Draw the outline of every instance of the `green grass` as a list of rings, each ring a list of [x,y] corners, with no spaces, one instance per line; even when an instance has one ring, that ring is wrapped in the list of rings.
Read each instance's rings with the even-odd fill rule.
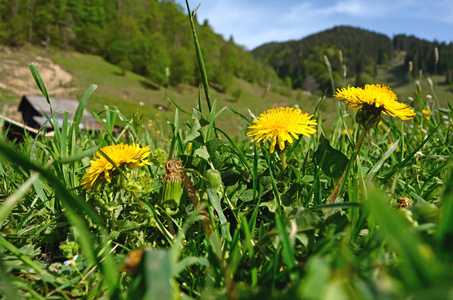
[[[53,138],[39,137],[12,144],[5,140],[6,132],[2,132],[0,171],[2,204],[0,208],[1,294],[7,297],[43,298],[106,297],[115,299],[177,297],[196,298],[299,298],[322,299],[333,297],[366,299],[387,298],[445,298],[451,291],[453,257],[451,253],[452,186],[451,175],[453,146],[451,142],[453,113],[450,107],[433,111],[428,122],[419,110],[415,119],[405,122],[383,117],[383,123],[371,130],[345,181],[345,188],[335,203],[325,204],[342,169],[335,168],[339,159],[327,159],[323,154],[335,155],[321,139],[324,123],[321,119],[317,134],[289,146],[287,172],[282,172],[281,155],[269,153],[265,145],[258,148],[246,137],[225,135],[217,123],[214,127],[215,104],[212,113],[194,111],[188,124],[181,123],[178,114],[172,123],[174,134],[160,138],[145,128],[127,126],[128,136],[112,137],[107,130],[97,133],[78,132],[76,124],[66,124]],[[114,171],[112,183],[103,182],[91,192],[84,191],[80,184],[96,149],[128,140],[151,147],[152,166],[134,169],[123,169],[124,177]],[[166,215],[160,193],[168,153],[157,149],[169,147],[161,139],[172,141],[173,157],[182,160],[185,167],[184,191],[177,212]],[[343,124],[340,117],[333,121],[333,129],[326,137],[334,148],[349,157],[361,131],[351,115],[342,109]],[[207,181],[206,171],[213,168],[221,173],[221,185]],[[398,198],[409,199],[409,208],[397,208]],[[349,137],[343,134],[344,124],[349,124],[354,131]],[[142,253],[140,264],[134,266],[135,253]],[[240,122],[244,128],[251,119],[247,117]],[[124,271],[135,266],[135,272]],[[142,249],[130,255],[132,249]],[[75,264],[69,264],[76,254]]]

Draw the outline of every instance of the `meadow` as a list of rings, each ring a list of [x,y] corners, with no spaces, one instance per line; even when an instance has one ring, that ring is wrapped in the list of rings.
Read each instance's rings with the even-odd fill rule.
[[[88,85],[72,121],[66,116],[61,126],[49,115],[55,134],[52,138],[41,135],[24,137],[22,141],[7,141],[8,129],[0,131],[0,254],[0,294],[9,299],[254,299],[258,297],[265,299],[447,299],[453,293],[453,188],[452,167],[453,107],[448,101],[442,106],[414,90],[414,101],[403,111],[395,110],[388,90],[375,89],[370,95],[384,98],[381,109],[365,102],[355,111],[352,94],[363,90],[343,91],[345,102],[322,97],[314,107],[284,110],[284,122],[270,106],[267,115],[244,114],[233,109],[221,107],[211,93],[200,54],[200,73],[203,83],[193,108],[187,109],[173,102],[173,117],[166,135],[158,134],[139,112],[128,118],[119,108],[105,107],[97,114],[103,130],[95,132],[78,130],[83,110],[100,86]],[[238,117],[238,125],[244,129],[233,135],[216,121],[226,111]],[[36,67],[30,64],[30,70],[40,90],[46,97],[49,93]],[[329,100],[337,112],[326,120],[319,108]],[[117,135],[113,129],[119,121],[125,129]],[[202,53],[194,30],[195,52]],[[264,134],[268,141],[258,140]]]

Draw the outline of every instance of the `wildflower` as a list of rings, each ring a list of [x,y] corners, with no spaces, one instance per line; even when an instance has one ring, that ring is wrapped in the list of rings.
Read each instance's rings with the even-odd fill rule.
[[[347,100],[347,106],[355,110],[360,110],[356,117],[357,121],[364,127],[369,128],[379,122],[380,118],[380,113],[388,114],[394,117],[398,117],[404,120],[412,119],[415,113],[411,108],[404,104],[397,102],[397,95],[391,91],[390,88],[384,85],[374,84],[370,85],[365,85],[365,88],[361,88],[351,87],[339,89],[335,95],[335,100]]]
[[[72,259],[64,261],[63,263],[66,267],[67,266],[71,265],[72,267],[76,267],[77,264],[76,261],[78,257],[78,255],[74,255]]]
[[[346,167],[328,199],[329,204],[334,202],[341,190],[342,184],[345,178],[348,169],[351,164],[355,162],[358,151],[361,147],[368,131],[374,126],[380,123],[380,113],[388,114],[394,117],[398,117],[404,120],[412,119],[416,115],[414,111],[405,104],[397,102],[397,97],[395,93],[391,91],[388,86],[376,84],[368,84],[363,88],[350,87],[338,89],[334,97],[335,100],[347,100],[347,107],[350,107],[354,110],[358,111],[356,115],[356,121],[363,127],[354,149],[354,152]]]
[[[348,134],[346,129],[343,129],[342,132],[343,135],[347,136],[347,134]],[[353,134],[353,130],[351,129],[349,129],[349,133],[352,134]]]
[[[101,148],[100,151],[110,158],[116,165],[118,167],[126,166],[131,167],[138,167],[146,165],[151,165],[147,158],[150,153],[150,147],[148,146],[142,148],[137,144],[129,145],[121,143],[121,144]],[[98,151],[96,157],[90,161],[91,165],[87,171],[81,183],[84,188],[88,190],[95,186],[98,181],[104,179],[110,183],[111,181],[111,175],[115,168],[115,166],[110,162]]]
[[[431,110],[427,109],[422,109],[422,113],[425,115],[427,115],[431,114]]]
[[[416,159],[417,162],[418,160],[418,159],[426,155],[421,151],[417,151],[414,155],[414,156]]]
[[[427,115],[425,118],[426,121],[429,121],[430,119],[429,115],[428,117]]]
[[[162,133],[161,132],[160,130],[156,130],[156,134],[158,135]]]
[[[306,112],[304,115],[300,109],[277,107],[279,108],[270,109],[263,113],[255,120],[253,125],[249,127],[251,131],[247,133],[247,136],[254,136],[253,141],[259,141],[263,140],[263,143],[270,139],[271,143],[270,152],[274,152],[276,144],[278,143],[279,149],[283,151],[285,148],[285,142],[291,143],[293,142],[293,138],[298,139],[298,135],[301,134],[308,137],[316,132],[315,126],[317,125],[317,121],[312,119]]]

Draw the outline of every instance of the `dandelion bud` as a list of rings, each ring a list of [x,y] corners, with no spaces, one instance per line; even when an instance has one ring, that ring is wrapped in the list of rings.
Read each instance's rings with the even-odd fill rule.
[[[160,205],[169,215],[173,215],[177,213],[179,209],[182,193],[182,177],[178,169],[182,168],[182,163],[178,160],[170,159],[166,164],[166,173],[163,179],[163,183],[161,193],[161,198]]]
[[[209,169],[205,172],[204,176],[212,188],[217,192],[221,191],[222,187],[222,180],[220,172],[214,169]]]
[[[413,62],[411,61],[410,60],[408,64],[409,66],[409,72],[410,74],[413,70]]]
[[[439,52],[437,47],[434,48],[435,61],[435,65],[437,65],[439,60]]]
[[[417,88],[417,91],[420,93],[422,93],[422,88],[419,80],[417,80],[416,79],[415,84]]]
[[[330,74],[331,71],[332,73],[332,70],[330,62],[327,56],[325,55],[324,54],[324,58],[326,66]]]
[[[380,121],[380,115],[383,109],[382,107],[376,107],[372,105],[367,104],[363,104],[362,108],[358,111],[355,118],[357,123],[364,127],[364,128],[369,129],[377,125]]]
[[[429,85],[432,90],[433,88],[433,82],[431,78],[429,77],[427,77],[427,80]]]

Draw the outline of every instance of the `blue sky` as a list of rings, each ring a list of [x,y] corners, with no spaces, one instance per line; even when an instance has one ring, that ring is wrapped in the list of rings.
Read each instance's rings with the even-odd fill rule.
[[[347,25],[369,30],[379,33],[385,34],[391,38],[395,35],[402,33],[431,41],[435,40],[448,43],[453,41],[453,0],[329,0],[188,0],[192,11],[200,2],[201,4],[197,12],[198,21],[203,22],[206,18],[215,32],[223,35],[226,40],[232,35],[234,41],[250,50],[264,43],[276,41],[298,40],[306,36],[340,25]],[[174,0],[185,8],[185,0]]]

